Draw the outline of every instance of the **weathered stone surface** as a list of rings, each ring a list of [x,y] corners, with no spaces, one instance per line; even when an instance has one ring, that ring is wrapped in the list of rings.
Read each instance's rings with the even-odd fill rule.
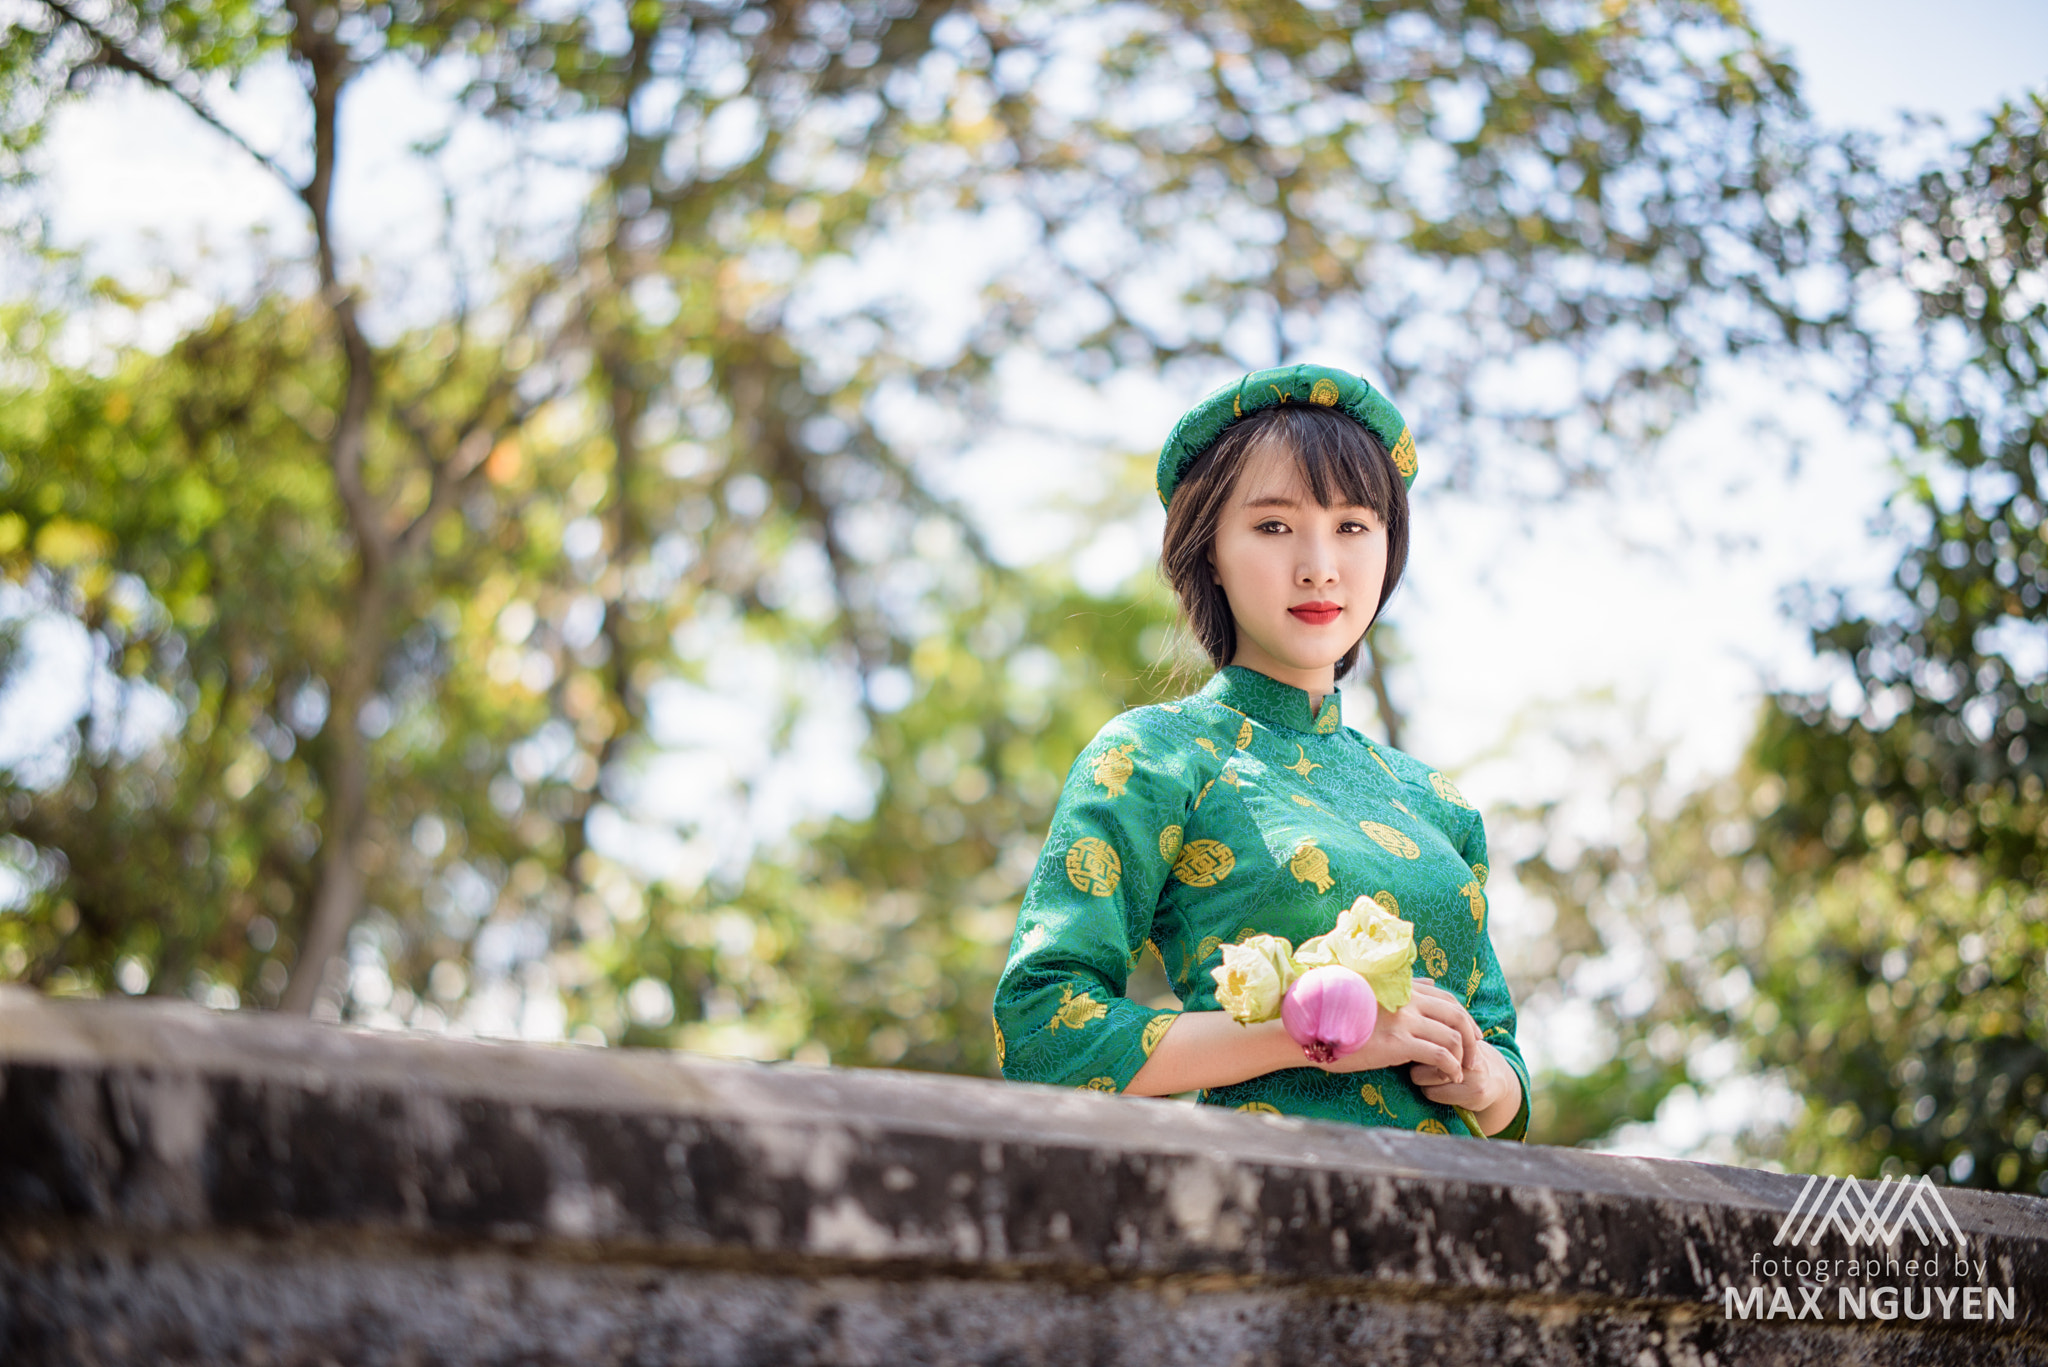
[[[522,1363],[1116,1363],[2048,1361],[2048,1201],[1944,1190],[1981,1273],[1931,1283],[2009,1290],[2012,1319],[1841,1320],[1831,1282],[1823,1318],[1728,1319],[1722,1288],[1798,1286],[1799,1276],[1756,1273],[1805,1177],[1328,1125],[992,1082],[897,1073],[740,1064],[663,1053],[467,1043],[349,1032],[289,1020],[142,1003],[58,1003],[0,990],[0,1362]],[[1812,1257],[1853,1255],[1832,1235]]]

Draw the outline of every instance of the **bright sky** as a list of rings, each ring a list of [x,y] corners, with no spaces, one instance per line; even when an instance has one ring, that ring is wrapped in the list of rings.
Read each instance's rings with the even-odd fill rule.
[[[1803,635],[1780,611],[1783,592],[1800,582],[1879,583],[1891,560],[1867,529],[1890,487],[1880,435],[1848,430],[1826,403],[1771,376],[1724,368],[1708,407],[1648,458],[1644,477],[1559,510],[1432,496],[1425,449],[1409,580],[1391,610],[1413,659],[1399,685],[1410,714],[1409,749],[1453,773],[1482,806],[1574,794],[1589,832],[1609,821],[1602,795],[1613,768],[1584,746],[1587,734],[1603,740],[1624,764],[1666,748],[1680,773],[1697,779],[1723,771],[1737,759],[1766,686],[1818,681]],[[130,93],[67,115],[52,144],[59,236],[99,244],[98,264],[121,271],[164,260],[215,283],[234,281],[247,229],[265,223],[283,252],[303,236],[296,205],[243,157],[159,101]],[[1888,126],[1900,107],[1940,114],[1959,132],[2048,72],[2048,4],[2031,0],[1811,0],[1755,0],[1751,9],[1765,33],[1790,48],[1817,114],[1833,125]],[[344,164],[344,178],[378,187],[382,218],[352,225],[361,238],[424,243],[432,186],[411,180],[395,150],[419,134],[402,91],[355,95],[359,159]],[[1075,552],[1083,577],[1102,583],[1141,569],[1157,553],[1157,510]],[[1643,1152],[1712,1151],[1713,1106],[1688,1103],[1635,1144]],[[1186,397],[1134,392],[1120,409],[1133,448],[1155,446]],[[1011,466],[1045,472],[1036,486],[987,484],[990,517],[1010,517],[1061,477],[1058,461]],[[1544,930],[1535,912],[1502,887],[1496,918],[1505,951]],[[0,762],[37,726],[23,706],[43,689],[15,689],[0,720]],[[267,93],[258,79],[238,99],[243,127],[262,127]],[[1354,690],[1352,716],[1369,715],[1365,693]],[[1795,441],[1803,453],[1795,472],[1784,459]],[[478,145],[474,165],[500,150]]]

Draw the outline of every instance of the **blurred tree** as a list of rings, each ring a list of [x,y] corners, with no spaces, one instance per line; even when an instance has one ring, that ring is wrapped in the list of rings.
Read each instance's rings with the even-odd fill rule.
[[[1619,1045],[1616,1061],[1596,1076],[1558,1082],[1552,1095],[1585,1095],[1586,1113],[1555,1118],[1550,1134],[1577,1139],[1650,1114],[1711,1041],[1739,1041],[1750,1065],[1781,1077],[1803,1102],[1788,1130],[1752,1141],[1800,1170],[1940,1172],[1957,1183],[2048,1192],[2048,896],[2041,889],[2048,862],[2048,532],[2041,484],[2048,469],[2048,100],[2040,96],[1999,111],[1988,134],[1898,194],[1866,270],[1865,288],[1911,291],[1921,328],[1871,352],[1870,389],[1886,394],[1908,450],[1890,520],[1902,555],[1888,595],[1868,603],[1837,596],[1817,607],[1816,649],[1843,666],[1842,686],[1822,697],[1777,696],[1765,710],[1746,767],[1732,782],[1691,800],[1640,847],[1591,849],[1563,870],[1538,857],[1521,870],[1558,907],[1558,975],[1566,979],[1617,951],[1649,977],[1596,997]],[[1638,793],[1659,788],[1655,773],[1638,776]]]
[[[4,968],[43,983],[198,991],[306,1010],[324,990],[350,1016],[415,1020],[500,989],[619,1038],[686,1038],[701,1023],[776,1021],[770,1052],[813,1037],[838,1056],[976,1067],[982,1047],[958,1032],[1000,957],[998,923],[1068,756],[1113,707],[1148,696],[1157,593],[1098,604],[996,562],[944,488],[948,459],[997,422],[1004,377],[1167,371],[1181,386],[1319,348],[1384,378],[1453,482],[1477,483],[1482,449],[1547,453],[1547,480],[1488,467],[1521,491],[1554,496],[1588,480],[1687,403],[1705,356],[1844,320],[1799,314],[1787,276],[1836,250],[1788,187],[1808,155],[1790,76],[1728,7],[1703,0],[1579,7],[1152,3],[1081,15],[1054,5],[333,5],[39,0],[0,51],[8,149],[26,149],[60,95],[135,80],[179,101],[285,183],[306,211],[310,280],[287,270],[169,350],[78,370],[52,360],[53,314],[18,318],[0,458],[0,551],[27,602],[84,630],[100,671],[61,763],[9,783],[12,862],[29,874]],[[508,218],[483,256],[450,212],[444,302],[336,248],[343,102],[373,64],[460,89],[449,128],[486,119],[534,166],[569,167],[584,209],[556,232]],[[666,769],[665,717],[730,688],[767,690],[773,757],[794,763],[821,694],[859,697],[868,739],[869,805],[793,847],[759,843],[744,783],[692,781],[726,809],[670,819],[722,841],[707,861],[644,813]],[[299,77],[305,141],[270,151],[214,111],[217,87],[268,62]],[[1532,409],[1506,399],[1499,366],[1535,346],[1570,378]],[[975,309],[922,281],[918,258],[948,233],[964,242]],[[481,202],[443,138],[416,149],[456,201]],[[1120,517],[1148,497],[1139,472],[1096,515]],[[757,650],[779,664],[769,683],[733,681]],[[160,697],[155,730],[119,717]],[[128,307],[109,292],[73,311]]]

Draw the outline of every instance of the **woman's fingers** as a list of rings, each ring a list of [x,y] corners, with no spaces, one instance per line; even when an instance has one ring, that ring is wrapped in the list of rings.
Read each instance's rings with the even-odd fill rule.
[[[1463,1080],[1463,1057],[1462,1038],[1456,1029],[1433,1017],[1419,1013],[1408,1032],[1413,1044],[1410,1054],[1410,1061],[1435,1067],[1451,1080]]]
[[[1421,979],[1417,979],[1411,1001],[1423,1014],[1456,1030],[1460,1036],[1457,1047],[1464,1065],[1469,1066],[1476,1060],[1481,1041],[1480,1031],[1461,1002],[1454,996]]]

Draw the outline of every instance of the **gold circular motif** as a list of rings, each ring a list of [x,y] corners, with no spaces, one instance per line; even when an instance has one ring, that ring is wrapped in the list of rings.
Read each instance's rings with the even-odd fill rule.
[[[1183,843],[1184,829],[1177,824],[1165,827],[1160,833],[1158,840],[1158,847],[1161,858],[1171,863],[1179,853]]]
[[[1390,891],[1383,890],[1373,894],[1373,901],[1392,915],[1398,917],[1403,916],[1397,899]]]
[[[1448,1135],[1449,1131],[1441,1122],[1433,1118],[1426,1118],[1417,1125],[1417,1132],[1431,1134]]]
[[[1252,722],[1248,719],[1243,722],[1235,739],[1235,748],[1242,750],[1248,748],[1253,738],[1254,730]]]
[[[1177,1013],[1165,1013],[1153,1017],[1144,1027],[1141,1037],[1141,1043],[1144,1053],[1148,1058],[1152,1055],[1160,1041],[1171,1028],[1177,1017]]]
[[[1185,885],[1196,887],[1210,887],[1228,877],[1235,865],[1235,853],[1221,841],[1203,839],[1187,843],[1172,868],[1173,876]]]
[[[1113,893],[1120,879],[1121,867],[1117,853],[1107,842],[1095,837],[1082,837],[1071,846],[1066,855],[1065,868],[1070,881],[1077,890],[1099,897],[1108,897]]]
[[[999,1072],[1003,1068],[1006,1057],[1006,1042],[1000,1023],[992,1016],[991,1021],[994,1033],[995,1047]]]
[[[1234,1107],[1237,1112],[1245,1113],[1278,1115],[1282,1114],[1278,1107],[1266,1102],[1253,1101]]]
[[[1420,848],[1412,838],[1392,827],[1378,822],[1364,821],[1359,823],[1360,829],[1376,843],[1389,852],[1402,858],[1411,860],[1419,858]]]
[[[1482,887],[1486,884],[1488,874],[1488,866],[1484,863],[1479,863],[1471,866],[1475,877]]]
[[[1311,387],[1310,400],[1315,404],[1328,407],[1338,405],[1341,396],[1337,384],[1328,378],[1318,378]]]
[[[1472,805],[1451,782],[1441,772],[1432,772],[1429,777],[1433,789],[1440,798],[1454,806],[1468,810],[1472,810]]]
[[[1092,1079],[1083,1085],[1084,1089],[1113,1093],[1118,1092],[1120,1088],[1113,1077],[1101,1076]]]

